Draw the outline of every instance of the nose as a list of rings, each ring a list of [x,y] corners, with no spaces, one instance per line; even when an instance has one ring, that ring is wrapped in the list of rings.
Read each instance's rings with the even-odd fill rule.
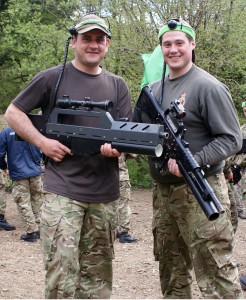
[[[170,51],[171,52],[177,52],[177,46],[175,44],[171,44]]]
[[[96,40],[91,40],[89,46],[90,44],[90,48],[91,47],[97,48],[98,46],[97,40],[95,39]]]

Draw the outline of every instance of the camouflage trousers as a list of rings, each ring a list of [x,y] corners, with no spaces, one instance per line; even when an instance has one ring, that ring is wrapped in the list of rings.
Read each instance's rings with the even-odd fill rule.
[[[6,194],[4,185],[3,184],[2,186],[0,182],[0,215],[5,215],[6,209]]]
[[[226,180],[227,185],[228,189],[228,194],[230,202],[231,220],[231,221],[233,228],[234,233],[236,233],[238,226],[238,212],[236,198],[234,185]]]
[[[41,242],[46,272],[45,285],[45,298],[58,299],[66,298],[87,299],[100,299],[110,298],[112,291],[112,282],[113,278],[112,263],[114,256],[114,249],[113,245],[115,238],[116,221],[115,218],[118,201],[114,201],[106,203],[93,203],[81,202],[67,198],[63,196],[47,193],[41,209]]]
[[[124,231],[128,232],[130,229],[130,225],[131,209],[129,204],[131,193],[131,186],[129,181],[127,180],[123,180],[125,181],[120,181],[120,196],[117,209],[117,214],[116,212],[117,218],[117,225],[118,223],[117,231],[120,232],[124,232]]]
[[[223,173],[208,177],[207,179],[226,211],[216,221],[208,221],[195,198],[190,189],[186,184],[164,185],[157,185],[153,192],[153,221],[154,251],[155,257],[159,262],[159,272],[162,292],[165,298],[185,299],[192,298],[193,272],[194,271],[197,283],[204,298],[212,298],[217,299],[221,298],[234,299],[243,298],[238,276],[238,270],[232,252],[234,245],[234,234],[230,218],[230,202],[228,196],[228,191]]]
[[[6,209],[6,198],[5,189],[6,179],[2,170],[0,170],[0,213],[1,215],[5,215]]]
[[[244,209],[243,201],[241,192],[240,188],[238,188],[235,184],[234,189],[234,195],[236,203],[236,207],[238,212],[243,211]]]
[[[244,206],[243,202],[246,198],[246,180],[245,176],[246,176],[245,172],[242,172],[242,177],[238,184],[234,185],[234,192],[236,201],[237,209],[238,212],[244,210]]]
[[[35,176],[27,178],[13,181],[12,188],[12,199],[16,202],[18,210],[24,224],[25,224],[27,233],[30,233],[39,230],[40,222],[40,207],[44,199],[43,189],[43,185],[42,181],[41,176]]]

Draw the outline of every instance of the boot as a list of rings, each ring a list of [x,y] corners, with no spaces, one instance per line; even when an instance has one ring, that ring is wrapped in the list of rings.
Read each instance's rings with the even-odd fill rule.
[[[23,234],[21,235],[20,240],[23,240],[27,242],[37,242],[37,241],[40,237],[40,231],[36,231],[34,232]]]
[[[5,230],[7,231],[11,231],[16,229],[16,227],[9,224],[5,218],[4,219],[4,215],[0,215],[0,228]]]
[[[130,243],[137,242],[137,239],[128,234],[128,232],[120,232],[122,233],[117,233],[117,236],[116,236],[119,240],[120,243]]]
[[[246,275],[241,275],[240,278],[240,283],[243,290],[246,290]]]
[[[243,210],[242,210],[238,212],[238,217],[242,219],[246,219],[246,215],[245,215]]]

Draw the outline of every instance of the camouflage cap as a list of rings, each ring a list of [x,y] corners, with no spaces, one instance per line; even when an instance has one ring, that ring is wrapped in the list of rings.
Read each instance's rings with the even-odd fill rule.
[[[111,37],[111,33],[109,29],[109,28],[104,20],[96,15],[92,14],[87,14],[89,15],[85,15],[75,27],[76,30],[79,34],[87,32],[94,29],[99,29],[105,33],[109,37]]]

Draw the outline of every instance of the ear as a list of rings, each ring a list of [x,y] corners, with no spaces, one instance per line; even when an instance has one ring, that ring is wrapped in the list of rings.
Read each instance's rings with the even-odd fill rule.
[[[196,43],[193,39],[191,43],[192,46],[192,50],[194,50],[196,46]]]
[[[73,36],[71,42],[71,46],[74,50],[76,47],[77,41],[77,37]]]
[[[107,50],[109,46],[111,41],[108,37],[106,40],[106,44]]]

